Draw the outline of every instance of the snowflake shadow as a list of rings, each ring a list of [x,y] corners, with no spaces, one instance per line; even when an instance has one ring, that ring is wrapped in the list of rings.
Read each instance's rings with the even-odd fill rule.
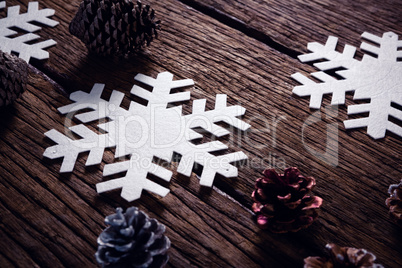
[[[0,107],[0,115],[1,113],[0,120],[0,136],[4,136],[3,132],[4,133],[8,131],[9,131],[8,128],[12,124],[15,119],[14,117],[17,112],[17,110],[15,106],[15,103],[12,103],[6,106]]]

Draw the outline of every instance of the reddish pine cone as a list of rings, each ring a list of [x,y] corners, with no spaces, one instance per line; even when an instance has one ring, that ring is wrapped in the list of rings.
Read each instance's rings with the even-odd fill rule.
[[[322,198],[309,195],[315,184],[315,179],[312,177],[307,177],[301,176],[298,168],[292,167],[285,170],[284,174],[277,174],[274,169],[267,169],[263,172],[264,177],[257,179],[254,191],[252,195],[254,202],[252,209],[256,214],[258,226],[263,229],[268,229],[276,233],[295,232],[312,224],[314,220],[318,217],[317,209],[322,205]]]
[[[394,219],[396,223],[402,226],[402,181],[398,184],[396,184],[390,185],[388,192],[390,195],[390,197],[386,199],[386,205],[388,206],[390,215]]]
[[[157,38],[160,27],[160,21],[155,19],[155,11],[148,5],[144,5],[138,0],[136,4],[129,0],[83,0],[80,5],[76,15],[71,22],[69,28],[70,33],[76,36],[84,42],[90,51],[103,55],[125,55],[137,51],[146,45],[150,44],[154,38]]]
[[[383,268],[383,266],[379,264],[375,264],[376,256],[364,249],[359,249],[348,247],[340,247],[334,244],[327,244],[326,247],[328,249],[330,256],[328,257],[309,257],[304,259],[304,268]]]

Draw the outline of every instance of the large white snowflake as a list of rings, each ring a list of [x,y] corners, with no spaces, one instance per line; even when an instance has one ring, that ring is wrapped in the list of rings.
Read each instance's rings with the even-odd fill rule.
[[[122,188],[121,196],[130,202],[140,197],[143,189],[165,196],[170,190],[146,178],[150,173],[166,181],[170,180],[172,175],[171,171],[153,162],[154,156],[171,163],[174,152],[181,156],[177,172],[190,177],[195,162],[203,166],[200,177],[200,185],[211,186],[217,173],[227,177],[237,176],[237,168],[230,163],[248,158],[243,152],[236,152],[215,156],[213,152],[229,149],[227,145],[217,140],[196,144],[191,142],[204,136],[192,129],[197,128],[202,128],[218,138],[231,133],[227,129],[215,124],[219,122],[224,122],[228,125],[244,131],[248,129],[250,125],[237,118],[245,113],[245,109],[237,105],[227,107],[226,94],[218,94],[216,98],[215,109],[205,111],[206,99],[193,101],[192,113],[188,115],[182,115],[182,106],[168,107],[168,104],[190,99],[190,92],[171,93],[172,89],[190,86],[194,84],[193,80],[189,79],[173,81],[173,74],[166,72],[158,74],[156,79],[141,74],[135,75],[135,80],[154,88],[151,92],[137,85],[133,86],[131,93],[148,101],[147,106],[131,101],[128,111],[120,106],[125,94],[118,91],[113,91],[109,101],[100,98],[104,88],[104,84],[95,84],[89,94],[81,91],[72,93],[70,97],[75,103],[59,108],[59,113],[73,115],[83,123],[87,123],[104,118],[110,121],[97,125],[104,134],[98,134],[82,124],[76,125],[68,128],[82,139],[72,139],[53,129],[44,134],[58,144],[46,149],[43,155],[51,159],[64,157],[60,172],[71,172],[80,153],[89,152],[86,164],[87,166],[101,163],[105,148],[116,147],[115,158],[129,156],[130,160],[117,162],[105,165],[102,175],[107,176],[126,172],[123,177],[98,183],[96,187],[99,193],[115,189]],[[75,114],[78,110],[91,108],[92,111]]]
[[[308,49],[312,52],[298,57],[303,62],[321,61],[313,65],[321,71],[310,74],[323,83],[318,83],[297,72],[291,76],[303,85],[293,88],[293,93],[302,96],[310,96],[310,107],[318,109],[321,105],[323,94],[332,94],[332,105],[345,104],[345,92],[354,91],[354,100],[370,99],[370,103],[357,104],[348,107],[348,114],[370,113],[367,117],[345,120],[344,124],[346,129],[362,127],[367,127],[367,133],[375,139],[384,138],[387,130],[402,137],[402,127],[388,119],[391,115],[397,120],[402,121],[402,73],[402,42],[395,33],[388,32],[379,37],[366,32],[361,36],[372,43],[362,42],[361,49],[374,55],[364,54],[361,61],[354,59],[356,48],[349,45],[345,46],[343,52],[336,51],[338,38],[330,36],[325,45],[314,42],[308,44]],[[332,70],[337,70],[338,80],[335,75],[328,74]]]
[[[30,58],[35,58],[40,60],[49,58],[49,53],[43,49],[47,48],[56,44],[56,42],[51,39],[36,43],[31,43],[41,37],[32,33],[42,29],[38,26],[31,23],[34,22],[39,23],[53,27],[57,25],[58,22],[47,17],[54,15],[55,11],[47,8],[45,9],[39,10],[39,6],[38,2],[29,2],[27,13],[19,14],[20,6],[12,6],[7,9],[7,17],[0,19],[0,50],[8,53],[15,52],[19,53],[19,57],[29,63]],[[15,27],[27,32],[27,33],[17,36],[15,36],[19,33],[11,28]],[[1,2],[0,7],[5,7],[5,2]]]

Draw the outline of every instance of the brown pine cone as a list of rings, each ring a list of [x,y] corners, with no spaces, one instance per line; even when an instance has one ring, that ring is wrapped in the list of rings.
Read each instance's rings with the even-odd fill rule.
[[[23,60],[11,54],[5,53],[0,50],[0,107],[6,106],[10,104],[19,97],[25,91],[26,87],[28,72],[28,64]]]
[[[160,21],[155,19],[155,11],[148,5],[144,5],[138,0],[136,4],[129,0],[84,0],[80,5],[77,13],[71,22],[69,27],[70,33],[76,36],[84,42],[90,51],[103,55],[125,55],[137,51],[141,48],[151,43],[154,38],[157,38],[160,27]]]
[[[390,215],[395,222],[401,226],[402,226],[402,181],[398,184],[396,184],[390,185],[388,192],[390,195],[390,197],[386,199],[386,205],[388,206]]]
[[[375,264],[376,256],[364,249],[359,249],[348,247],[340,247],[332,243],[325,246],[329,252],[330,256],[328,257],[309,257],[304,259],[304,268],[383,268],[383,266],[379,264]]]
[[[307,177],[301,176],[299,170],[294,167],[285,169],[284,174],[277,174],[274,169],[268,169],[263,172],[264,176],[256,181],[255,189],[252,195],[254,202],[252,209],[256,214],[258,226],[263,229],[268,229],[276,233],[295,232],[312,224],[314,220],[318,217],[317,209],[322,205],[322,198],[309,195],[315,184],[315,179],[312,177]]]

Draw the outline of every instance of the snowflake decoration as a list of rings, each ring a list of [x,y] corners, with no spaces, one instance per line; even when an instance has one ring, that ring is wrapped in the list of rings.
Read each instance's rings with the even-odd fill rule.
[[[7,7],[6,6],[6,2],[4,1],[0,1],[0,9]]]
[[[8,53],[15,52],[19,53],[19,57],[29,63],[30,58],[35,58],[40,60],[49,58],[49,53],[43,49],[54,45],[57,43],[52,39],[30,45],[29,43],[41,37],[32,33],[41,29],[42,28],[31,23],[32,21],[53,27],[59,24],[57,21],[47,18],[54,15],[55,11],[51,9],[45,9],[39,10],[38,2],[29,2],[27,13],[19,14],[20,6],[12,6],[7,9],[7,17],[0,19],[0,50]],[[18,33],[10,28],[16,27],[29,33],[27,33],[13,38],[12,36],[16,35]]]
[[[299,56],[300,61],[305,62],[324,60],[313,65],[321,71],[310,74],[323,83],[318,83],[297,72],[291,76],[303,85],[293,88],[293,93],[302,96],[310,96],[310,108],[320,109],[323,94],[332,94],[332,105],[345,104],[345,92],[354,91],[354,100],[370,99],[370,103],[352,105],[348,107],[348,114],[357,114],[369,112],[368,117],[345,120],[344,124],[346,129],[362,127],[367,127],[367,133],[375,139],[384,138],[387,130],[402,137],[402,127],[389,120],[389,115],[402,122],[402,112],[400,108],[402,104],[402,62],[397,60],[402,59],[402,40],[398,40],[398,35],[391,32],[384,33],[382,38],[366,32],[361,36],[373,44],[363,42],[360,47],[364,51],[372,53],[375,57],[365,54],[360,62],[354,58],[356,48],[347,44],[342,52],[335,51],[338,39],[330,35],[325,45],[314,42],[307,45],[311,53]],[[342,79],[338,79],[327,72],[339,68],[345,69],[336,72]]]
[[[218,94],[216,98],[215,109],[205,111],[206,99],[193,101],[192,113],[188,115],[182,115],[182,106],[167,107],[169,103],[190,100],[190,92],[170,93],[171,89],[180,88],[194,85],[193,80],[189,79],[173,81],[173,74],[166,72],[159,74],[156,79],[140,74],[136,75],[134,79],[153,88],[152,92],[148,91],[137,85],[133,86],[131,93],[148,101],[147,107],[132,101],[128,110],[119,107],[125,95],[118,91],[113,91],[109,101],[100,98],[104,88],[104,84],[95,84],[89,94],[81,91],[72,93],[70,97],[75,103],[59,108],[59,112],[63,114],[71,113],[84,124],[107,117],[110,121],[97,125],[104,134],[97,134],[83,124],[79,124],[68,128],[73,132],[83,138],[74,140],[53,129],[44,134],[58,144],[46,149],[44,156],[52,159],[64,157],[60,172],[72,172],[79,153],[89,152],[85,166],[100,164],[105,148],[116,147],[115,154],[116,158],[127,156],[131,159],[105,165],[102,175],[107,176],[126,172],[123,177],[102,182],[95,185],[99,194],[110,190],[122,188],[121,196],[129,202],[139,198],[143,189],[165,196],[170,190],[146,178],[149,173],[166,181],[170,180],[172,175],[171,171],[153,162],[154,156],[171,163],[174,152],[181,155],[177,172],[187,176],[191,175],[194,164],[201,164],[203,168],[200,178],[200,185],[211,186],[217,173],[227,177],[237,176],[237,168],[229,163],[247,159],[243,152],[228,153],[223,155],[215,156],[213,152],[229,149],[227,145],[219,141],[206,142],[196,145],[191,141],[204,137],[193,128],[202,128],[219,138],[230,133],[227,129],[214,123],[223,122],[244,131],[248,129],[250,125],[237,118],[245,113],[245,109],[237,105],[227,107],[226,94]],[[88,108],[94,111],[74,114],[80,110]]]

